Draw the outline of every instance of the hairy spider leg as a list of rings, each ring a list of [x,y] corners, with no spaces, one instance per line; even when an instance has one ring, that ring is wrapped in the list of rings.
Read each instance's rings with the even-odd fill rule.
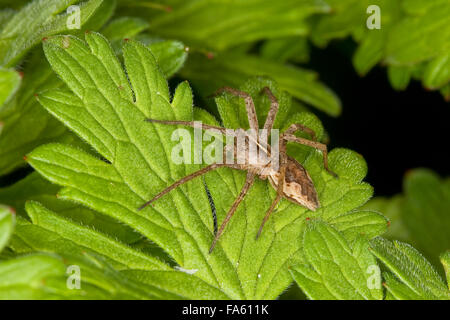
[[[223,232],[226,226],[231,218],[234,214],[239,204],[240,204],[252,185],[253,185],[255,178],[256,175],[252,173],[248,172],[246,178],[245,183],[241,190],[239,195],[238,196],[235,200],[232,206],[229,210],[214,239],[209,250],[209,253],[211,253],[215,247],[216,244]]]

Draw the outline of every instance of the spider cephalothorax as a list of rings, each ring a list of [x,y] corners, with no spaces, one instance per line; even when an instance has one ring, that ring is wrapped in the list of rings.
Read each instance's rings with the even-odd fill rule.
[[[224,86],[216,94],[227,92],[245,99],[245,102],[249,124],[255,135],[246,135],[244,144],[240,146],[235,142],[232,152],[235,159],[240,155],[245,154],[244,163],[213,163],[179,180],[158,194],[138,209],[142,209],[177,187],[212,170],[223,167],[247,171],[247,176],[243,187],[233,203],[215,236],[209,251],[211,253],[230,219],[254,182],[256,176],[262,179],[268,179],[273,188],[277,191],[277,195],[265,215],[258,232],[257,237],[261,234],[264,225],[279,202],[283,198],[314,211],[321,206],[312,180],[305,168],[297,161],[286,154],[286,142],[294,142],[312,147],[322,151],[324,166],[329,173],[336,176],[328,167],[327,154],[327,146],[317,141],[314,131],[301,124],[293,124],[279,136],[278,151],[276,155],[277,167],[267,162],[261,163],[250,161],[248,156],[250,143],[256,143],[258,151],[271,156],[275,155],[266,141],[259,141],[259,127],[254,104],[250,95],[244,92]],[[262,91],[267,94],[271,101],[271,106],[264,125],[263,130],[271,131],[279,107],[278,100],[266,86]],[[233,135],[237,141],[237,135],[245,134],[246,130],[240,129],[235,131],[220,127],[202,124],[202,130],[214,129],[225,135]],[[147,119],[148,122],[172,125],[182,125],[194,127],[196,124],[192,121],[178,121]],[[304,131],[311,136],[312,140],[301,138],[294,135],[297,131]],[[224,153],[231,152],[225,148]]]

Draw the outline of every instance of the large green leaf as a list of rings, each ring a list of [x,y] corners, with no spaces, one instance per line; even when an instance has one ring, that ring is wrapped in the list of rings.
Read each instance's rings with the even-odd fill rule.
[[[78,2],[77,0],[34,0],[24,7],[11,18],[9,20],[2,29],[0,33],[0,65],[13,66],[24,56],[27,51],[40,42],[42,38],[55,34],[68,31],[67,21],[70,14],[66,13],[62,13],[71,5]],[[85,25],[96,12],[102,6],[103,0],[90,0],[80,5],[80,26]]]
[[[313,220],[308,223],[303,238],[303,247],[304,263],[294,266],[291,272],[293,277],[309,299],[371,300],[381,300],[383,296],[381,284],[381,273],[375,259],[369,251],[369,244],[366,238],[358,237],[352,244],[348,243],[342,234],[332,227],[319,220]]]
[[[328,12],[330,8],[324,0],[286,0],[282,1],[262,0],[229,1],[199,0],[192,1],[166,1],[171,8],[171,12],[161,12],[151,19],[151,31],[167,38],[174,38],[179,39],[190,45],[202,48],[221,50],[244,43],[257,41],[263,39],[297,35],[304,35],[309,31],[309,27],[305,19],[316,13]]]
[[[398,299],[450,299],[450,293],[446,285],[440,276],[433,267],[418,251],[408,244],[397,241],[391,241],[381,238],[377,238],[371,241],[372,251],[378,259],[382,261],[386,266],[395,276],[389,273],[384,275],[385,281],[385,287]]]
[[[190,120],[194,118],[215,124],[214,119],[205,112],[192,108],[192,94],[186,81],[179,85],[171,99],[166,81],[149,49],[137,42],[131,40],[124,42],[123,55],[128,78],[106,40],[97,33],[87,33],[86,43],[74,37],[58,36],[50,38],[45,42],[44,49],[49,62],[70,90],[50,90],[39,95],[38,102],[96,149],[103,160],[74,147],[63,144],[49,144],[40,147],[27,156],[29,163],[48,179],[64,187],[59,193],[60,198],[75,201],[112,217],[132,227],[163,248],[182,269],[195,271],[194,277],[220,290],[219,298],[276,298],[292,281],[287,267],[299,261],[300,238],[307,216],[313,216],[328,220],[347,214],[367,201],[372,196],[372,188],[362,181],[368,169],[361,156],[349,150],[337,149],[329,153],[330,166],[339,175],[339,179],[334,178],[323,169],[321,153],[306,147],[289,146],[290,153],[302,162],[311,175],[318,191],[322,207],[315,213],[283,200],[266,226],[261,238],[256,240],[255,235],[263,216],[275,194],[267,182],[257,181],[236,213],[213,253],[207,254],[213,235],[213,224],[208,200],[200,178],[172,192],[145,210],[137,211],[139,206],[172,182],[198,169],[199,165],[176,165],[170,159],[171,150],[176,144],[171,138],[173,127],[143,122],[146,118]],[[258,93],[268,84],[280,99],[280,117],[275,126],[284,128],[290,123],[299,121],[315,129],[320,139],[323,135],[323,129],[317,118],[307,112],[288,117],[290,98],[267,79],[248,83],[243,89],[253,95],[259,116],[266,115],[270,104],[268,98]],[[221,222],[243,183],[246,173],[223,169],[206,174],[206,180],[216,204],[218,218]],[[245,118],[234,118],[245,110],[244,102],[227,94],[216,99],[224,126],[232,127],[248,127]],[[365,232],[365,223],[360,223],[361,215],[355,214],[353,227]],[[343,228],[348,228],[348,224],[342,223]],[[354,238],[355,231],[348,234]]]

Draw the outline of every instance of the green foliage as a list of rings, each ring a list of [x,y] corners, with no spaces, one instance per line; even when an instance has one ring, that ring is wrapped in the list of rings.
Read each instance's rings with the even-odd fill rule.
[[[87,33],[86,43],[71,36],[50,37],[43,46],[49,62],[70,90],[63,89],[49,90],[38,95],[38,101],[50,112],[92,146],[107,162],[76,148],[63,144],[49,144],[38,148],[28,155],[28,161],[34,168],[51,181],[64,187],[58,194],[59,198],[78,202],[128,225],[159,245],[184,269],[197,270],[192,277],[220,290],[229,298],[276,298],[292,281],[287,268],[299,259],[300,237],[308,212],[305,208],[283,201],[266,227],[261,239],[256,241],[254,236],[264,213],[275,193],[266,182],[257,182],[240,207],[219,244],[211,256],[207,253],[212,237],[212,218],[209,213],[209,205],[200,181],[192,181],[141,212],[136,209],[147,199],[173,181],[198,168],[196,165],[175,165],[169,160],[170,150],[176,144],[170,140],[173,128],[144,122],[145,118],[193,120],[194,115],[206,122],[215,122],[211,116],[192,108],[192,94],[187,83],[179,84],[171,103],[166,81],[149,49],[137,42],[131,40],[124,42],[122,51],[129,82],[107,41],[97,33]],[[366,202],[372,194],[372,188],[362,181],[368,169],[362,157],[346,149],[335,149],[330,154],[330,166],[341,178],[335,179],[324,171],[320,153],[307,147],[290,146],[291,153],[303,163],[313,178],[320,195],[322,206],[314,215],[328,221],[352,238],[367,231],[373,236],[381,234],[386,226],[386,220],[375,213],[351,211]],[[297,120],[315,129],[320,138],[324,131],[318,119],[308,113],[299,113],[291,117],[287,117],[291,108],[290,98],[267,79],[254,79],[242,88],[253,95],[260,117],[267,113],[270,101],[258,92],[268,84],[280,99],[280,113],[274,126],[284,128]],[[227,169],[221,169],[207,175],[206,179],[216,203],[219,221],[223,218],[242,185],[245,174]],[[224,125],[232,128],[247,127],[246,118],[235,116],[246,111],[242,101],[226,95],[215,99]],[[107,240],[76,239],[68,234],[77,229],[67,222],[69,231],[58,230],[63,237],[94,246]],[[51,217],[53,227],[46,225],[52,231],[58,225],[56,216],[40,207],[42,215]],[[35,224],[42,220],[30,213]],[[370,223],[381,226],[368,231]],[[86,236],[94,236],[98,233],[86,231]],[[112,254],[94,250],[106,256]]]
[[[293,267],[291,273],[295,280],[310,299],[373,300],[381,300],[383,296],[381,285],[381,274],[374,258],[368,249],[369,245],[365,237],[357,237],[351,246],[343,235],[334,228],[321,221],[313,220],[307,224],[303,237],[303,247],[302,251],[305,263]]]
[[[19,74],[13,70],[9,69],[0,68],[0,107],[9,101],[15,93],[20,85],[21,79]]]
[[[307,0],[286,0],[282,1],[260,0],[234,1],[217,1],[205,0],[185,1],[162,1],[171,8],[170,12],[160,11],[152,17],[150,27],[152,32],[167,38],[174,38],[179,39],[191,46],[200,47],[210,50],[223,50],[243,43],[247,43],[269,38],[276,38],[297,35],[305,35],[309,29],[306,19],[312,15],[318,13],[329,12],[330,8],[325,1]],[[133,14],[142,14],[148,17],[144,4],[140,5],[136,3],[136,9],[132,10]],[[127,2],[122,2],[126,7],[130,7]]]
[[[437,257],[442,253],[449,249],[450,239],[450,217],[448,213],[448,209],[450,205],[450,181],[447,179],[442,179],[433,172],[426,169],[417,169],[407,173],[404,182],[404,194],[395,196],[391,199],[381,198],[376,198],[370,201],[365,207],[370,210],[374,210],[385,213],[391,220],[391,228],[385,236],[391,239],[399,239],[411,243],[427,256],[435,265],[439,264]]]
[[[69,14],[63,12],[72,4],[78,2],[75,0],[35,0],[24,7],[17,13],[8,17],[8,21],[4,23],[0,33],[0,57],[1,65],[9,67],[14,66],[25,54],[29,50],[40,42],[42,38],[62,32],[67,32],[67,19]],[[88,23],[90,19],[103,4],[103,0],[91,0],[81,4],[80,9],[81,25]],[[112,3],[115,1],[105,1]]]
[[[306,167],[318,191],[321,207],[314,213],[283,198],[268,222],[259,241],[254,238],[263,216],[276,194],[268,182],[258,180],[240,206],[212,254],[207,253],[214,234],[211,211],[201,178],[174,190],[141,212],[136,208],[178,179],[199,169],[200,165],[175,165],[171,160],[173,127],[144,122],[145,118],[191,120],[233,128],[249,128],[243,100],[228,94],[207,98],[217,89],[227,84],[252,94],[260,124],[264,121],[270,106],[269,98],[260,92],[267,85],[281,103],[274,127],[284,130],[292,123],[301,123],[313,129],[321,142],[329,139],[319,119],[309,111],[309,106],[336,117],[342,110],[340,99],[313,72],[298,65],[309,61],[310,46],[325,46],[332,40],[350,37],[359,44],[352,61],[358,73],[364,75],[380,62],[387,66],[388,78],[395,89],[404,90],[412,80],[419,80],[428,89],[439,90],[447,100],[450,96],[450,30],[448,26],[449,6],[448,0],[285,0],[281,1],[263,0],[175,0],[147,1],[60,0],[4,1],[0,14],[0,177],[28,163],[37,171],[8,186],[0,187],[0,290],[0,299],[275,299],[294,281],[309,299],[449,299],[449,184],[429,171],[415,170],[405,179],[405,194],[389,199],[378,198],[361,208],[373,195],[372,187],[363,181],[368,169],[362,156],[350,150],[337,148],[329,153],[329,166],[340,178],[334,178],[323,169],[322,154],[310,147],[288,144],[288,153]],[[221,223],[243,184],[246,173],[223,168],[205,175]],[[447,276],[447,286],[433,267],[419,252],[405,243],[378,238],[382,235],[413,243],[437,266],[439,254]],[[366,29],[367,7],[372,4],[381,6],[381,30]],[[72,4],[81,5],[81,30],[68,30],[66,9]],[[70,271],[73,266],[81,268],[81,290],[70,290]],[[179,78],[190,80],[198,102],[215,116],[195,106],[191,86]],[[171,85],[178,84],[172,94],[166,79],[171,78]],[[382,275],[378,261],[384,265]]]
[[[15,223],[15,217],[14,212],[11,208],[3,206],[0,206],[0,253],[7,244],[13,232]]]
[[[318,75],[311,71],[289,66],[253,55],[229,52],[221,54],[211,59],[199,54],[191,56],[186,67],[182,69],[181,75],[191,80],[193,84],[205,97],[210,95],[218,89],[226,84],[236,87],[242,86],[247,78],[254,76],[259,75],[269,76],[278,82],[281,88],[287,91],[294,97],[334,116],[340,115],[341,109],[341,104],[339,98],[318,80]]]
[[[385,264],[389,271],[383,274],[385,281],[384,285],[391,294],[397,299],[403,300],[418,299],[450,299],[450,293],[445,283],[430,263],[415,249],[409,245],[395,240],[391,242],[381,238],[377,238],[371,241],[371,247],[374,254],[377,258]]]

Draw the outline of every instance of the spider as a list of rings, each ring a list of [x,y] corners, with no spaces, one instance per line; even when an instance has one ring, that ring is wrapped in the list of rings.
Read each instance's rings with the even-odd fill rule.
[[[177,187],[189,181],[210,171],[223,167],[247,171],[246,180],[239,194],[233,203],[219,229],[215,235],[208,253],[211,253],[233,215],[254,182],[256,176],[263,180],[268,179],[271,185],[276,191],[276,196],[264,217],[257,234],[256,239],[260,236],[264,226],[279,201],[283,198],[313,211],[317,210],[320,206],[318,196],[311,178],[305,168],[297,161],[286,154],[286,146],[289,141],[312,147],[321,151],[323,155],[324,168],[331,174],[336,177],[338,176],[328,168],[327,146],[317,141],[315,131],[299,123],[295,123],[279,136],[279,160],[278,171],[269,164],[254,164],[249,162],[247,157],[245,162],[241,164],[213,163],[179,180],[159,193],[139,208],[141,210]],[[228,87],[224,87],[218,90],[213,96],[226,92],[244,99],[250,128],[259,133],[259,127],[254,102],[248,93]],[[270,109],[264,124],[263,128],[270,132],[279,108],[279,102],[268,87],[264,87],[261,92],[266,94],[269,98],[271,103]],[[181,125],[194,127],[194,121],[189,121],[146,119],[147,122],[157,123],[169,125]],[[225,135],[230,135],[231,130],[221,127],[202,124],[202,130],[215,129]],[[238,149],[234,143],[234,155],[235,159],[239,152],[248,152],[248,144],[251,137],[247,135],[244,149]],[[263,142],[257,141],[258,150],[270,154],[270,146]],[[298,137],[294,135],[297,131],[302,131],[310,135],[312,140]],[[244,132],[242,128],[236,131]]]

